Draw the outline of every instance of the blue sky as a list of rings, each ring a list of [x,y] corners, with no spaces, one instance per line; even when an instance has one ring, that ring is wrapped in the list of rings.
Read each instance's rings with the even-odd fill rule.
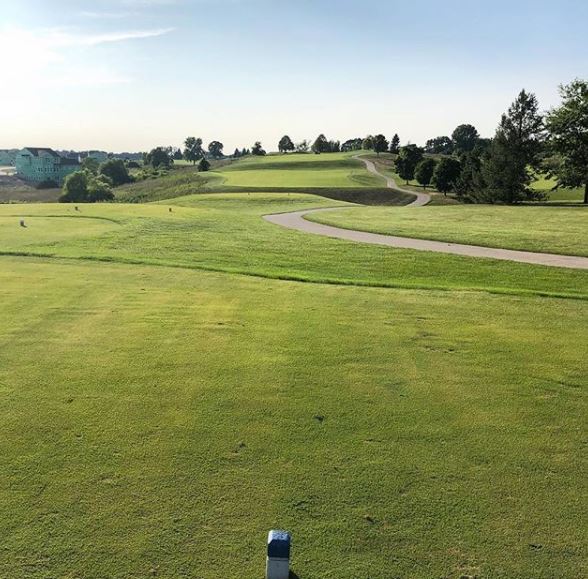
[[[450,133],[458,123],[469,122],[490,137],[501,115],[522,87],[536,93],[544,109],[558,103],[557,84],[588,75],[587,1],[459,1],[335,0],[52,0],[0,0],[0,147],[47,146],[58,148],[103,148],[109,150],[143,150],[158,145],[180,145],[188,134],[223,141],[228,152],[261,139],[267,149],[275,150],[278,138],[287,132],[294,140],[312,139],[320,132],[341,140],[370,133],[400,134],[402,142],[423,142],[429,137]]]

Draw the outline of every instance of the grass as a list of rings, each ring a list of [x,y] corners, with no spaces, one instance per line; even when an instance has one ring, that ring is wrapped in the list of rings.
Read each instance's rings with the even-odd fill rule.
[[[546,175],[538,175],[537,180],[532,183],[531,187],[536,190],[545,193],[547,196],[547,200],[553,202],[582,202],[584,197],[584,192],[582,188],[561,188],[553,191],[553,189],[556,184],[556,180],[545,176]]]
[[[587,373],[584,345],[588,338],[588,272],[370,246],[291,231],[263,221],[262,214],[347,204],[337,199],[289,192],[320,164],[309,190],[332,196],[344,189],[349,199],[379,197],[379,187],[339,187],[336,180],[350,178],[358,165],[343,156],[306,155],[247,160],[202,176],[187,168],[119,190],[120,197],[135,203],[84,205],[29,204],[0,206],[0,532],[0,576],[16,579],[182,578],[263,577],[266,531],[277,526],[294,532],[293,567],[299,579],[321,578],[462,577],[549,578],[582,576],[586,565],[584,525],[588,492],[584,452]],[[573,233],[583,224],[583,210],[537,207],[487,214],[497,238],[512,239],[518,226],[526,242],[584,246]],[[434,225],[433,212],[456,211],[460,231],[483,230],[483,220],[467,212],[507,208],[440,207],[415,209],[430,231],[443,230],[443,220]],[[256,192],[218,192],[226,179],[239,179],[238,174],[254,179]],[[398,212],[410,223],[411,209],[376,209],[368,219],[383,222]],[[279,192],[266,189],[278,179],[284,183]],[[531,210],[544,217],[530,224]],[[327,186],[314,188],[328,172]],[[348,216],[369,211],[353,207]]]
[[[385,208],[355,208],[351,210],[324,213],[307,216],[310,220],[346,228],[387,234],[485,246],[573,255],[588,256],[588,210],[583,208],[549,207],[544,206],[534,207],[474,206],[462,206],[407,208],[400,210]]]
[[[263,214],[299,209],[332,206],[341,202],[309,195],[259,194],[200,194],[152,205],[130,204],[80,205],[80,214],[68,205],[0,206],[0,237],[3,241],[0,252],[7,254],[37,255],[171,266],[248,274],[264,277],[325,283],[394,287],[475,290],[511,293],[588,297],[588,272],[536,266],[388,248],[324,238],[282,228],[261,220]],[[67,235],[68,228],[77,233],[65,241],[51,240],[47,216],[64,218],[70,225],[54,222],[61,235]],[[90,217],[109,220],[102,235],[84,234]],[[20,228],[17,221],[26,214],[27,229]]]
[[[260,157],[247,157],[234,162],[218,163],[211,172],[199,173],[194,167],[178,167],[169,177],[124,186],[117,190],[117,199],[124,202],[148,202],[207,192],[303,192],[320,194],[334,198],[352,201],[365,197],[368,203],[404,203],[408,200],[403,195],[395,195],[385,188],[384,180],[367,172],[363,163],[352,158],[352,152],[320,155],[305,154],[271,155]]]
[[[286,527],[294,533],[293,567],[299,577],[375,578],[402,577],[579,577],[585,563],[583,526],[587,478],[578,457],[585,442],[585,355],[575,344],[585,343],[588,315],[584,302],[468,293],[405,291],[301,284],[159,267],[4,257],[0,271],[1,298],[0,319],[0,448],[3,459],[0,511],[0,576],[19,578],[262,577],[265,533],[272,527]]]

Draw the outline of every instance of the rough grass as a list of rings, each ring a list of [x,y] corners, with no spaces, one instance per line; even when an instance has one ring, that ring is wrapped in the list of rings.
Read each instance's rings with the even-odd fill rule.
[[[272,527],[287,527],[294,535],[293,568],[299,578],[494,577],[549,579],[585,575],[586,468],[582,458],[586,436],[586,344],[588,313],[584,302],[464,293],[405,291],[302,284],[157,267],[3,257],[0,261],[0,449],[3,475],[0,487],[0,576],[15,579],[36,578],[263,577],[265,533]],[[139,243],[145,229],[126,244]]]
[[[355,208],[351,210],[314,214],[306,217],[310,220],[346,228],[410,237],[494,247],[573,255],[588,256],[588,208],[579,207],[573,208],[540,206],[536,207],[474,206],[461,206],[409,208],[398,210],[383,208]]]
[[[35,255],[161,265],[240,273],[264,277],[339,284],[492,291],[497,292],[588,297],[588,272],[389,248],[325,238],[286,229],[266,222],[260,217],[264,214],[300,209],[338,205],[336,201],[308,195],[260,194],[212,194],[182,197],[172,202],[148,205],[125,205],[121,204],[81,205],[79,214],[69,205],[0,206],[0,239],[4,240],[0,253]],[[92,222],[88,217],[108,219],[118,222],[116,227],[110,221],[100,236],[84,228]],[[26,215],[27,229],[22,231],[17,222],[22,215]]]

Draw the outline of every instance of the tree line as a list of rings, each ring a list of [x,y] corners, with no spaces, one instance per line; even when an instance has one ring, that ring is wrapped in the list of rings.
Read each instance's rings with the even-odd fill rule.
[[[493,203],[512,204],[543,199],[545,194],[530,187],[540,173],[556,179],[556,187],[584,187],[584,203],[588,203],[588,81],[578,79],[560,87],[561,105],[545,113],[541,113],[536,95],[522,90],[502,117],[492,140],[481,138],[475,128],[468,124],[458,126],[450,137],[442,136],[429,139],[423,148],[412,145],[401,147],[395,162],[396,173],[407,182],[414,179],[425,188],[432,183],[444,194],[451,192],[460,200],[471,203]]]

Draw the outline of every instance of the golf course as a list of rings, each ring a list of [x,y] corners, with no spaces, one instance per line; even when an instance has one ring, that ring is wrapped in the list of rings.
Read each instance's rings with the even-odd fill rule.
[[[585,456],[587,403],[588,269],[539,265],[363,243],[288,229],[263,217],[319,209],[303,219],[348,230],[499,249],[588,258],[588,210],[582,206],[548,204],[519,206],[436,204],[442,196],[433,192],[429,206],[407,206],[415,196],[367,169],[360,150],[346,153],[272,155],[239,159],[204,173],[186,164],[159,178],[118,187],[114,203],[13,203],[0,205],[0,451],[4,468],[0,491],[0,578],[262,578],[265,536],[270,528],[287,528],[293,535],[294,578],[579,578],[586,574],[585,526],[588,498]]]

